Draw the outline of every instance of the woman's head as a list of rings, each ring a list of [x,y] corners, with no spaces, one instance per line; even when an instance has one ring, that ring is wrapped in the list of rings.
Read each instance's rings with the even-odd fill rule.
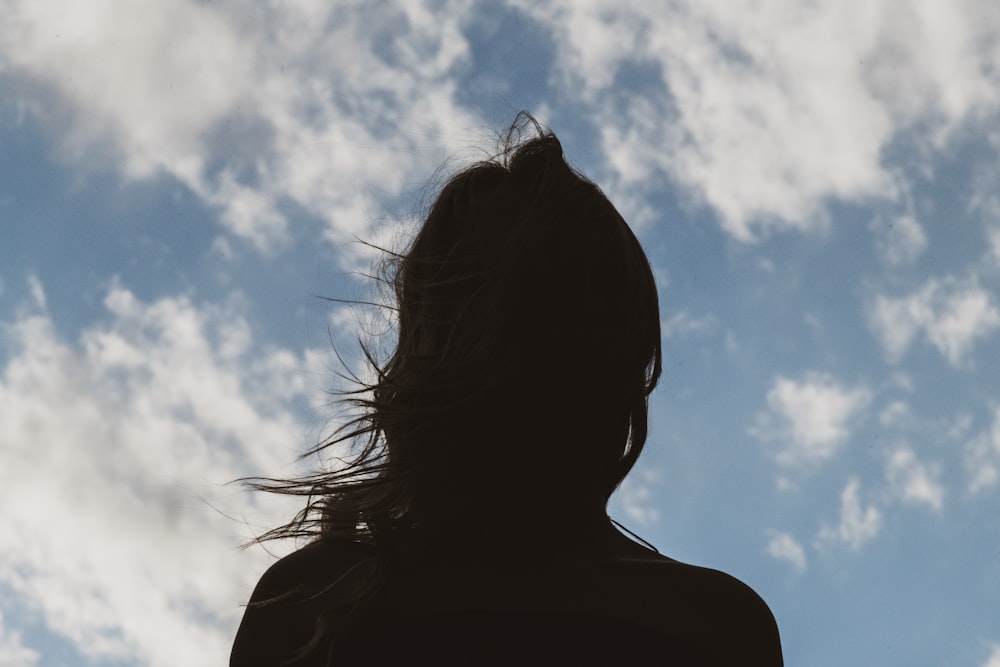
[[[381,362],[361,343],[377,379],[340,394],[361,412],[304,457],[342,442],[361,444],[344,468],[291,480],[250,480],[254,489],[309,497],[309,502],[294,520],[265,534],[259,540],[318,535],[387,544],[391,535],[419,526],[447,529],[467,524],[471,513],[544,510],[548,498],[582,515],[600,512],[639,456],[647,436],[647,400],[662,371],[657,291],[648,261],[632,231],[598,187],[567,165],[558,139],[522,113],[510,131],[500,154],[457,173],[444,185],[405,253],[386,252],[385,281],[394,291],[398,339],[389,360]],[[534,136],[522,141],[525,130],[534,130]]]
[[[559,485],[558,473],[603,504],[635,463],[646,438],[647,399],[661,372],[658,296],[648,260],[631,230],[599,188],[566,164],[558,138],[548,132],[518,143],[521,127],[516,125],[500,155],[461,171],[446,183],[406,252],[392,259],[389,276],[398,306],[398,344],[374,388],[373,406],[384,430],[389,460],[435,488],[470,489],[467,484],[449,484],[443,478],[465,475],[473,488],[493,490],[494,483],[520,478],[523,470],[540,471],[549,484]]]

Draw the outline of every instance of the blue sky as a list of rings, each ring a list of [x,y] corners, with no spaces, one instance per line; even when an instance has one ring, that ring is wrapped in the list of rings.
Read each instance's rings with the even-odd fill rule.
[[[237,476],[303,471],[294,458],[337,423],[323,390],[336,386],[330,336],[347,352],[360,325],[383,332],[378,314],[325,303],[316,296],[363,297],[370,287],[357,277],[373,260],[355,236],[400,246],[439,178],[491,150],[495,134],[525,108],[560,135],[570,161],[601,185],[636,230],[657,272],[663,322],[665,376],[652,401],[651,434],[642,460],[611,504],[612,515],[670,556],[731,572],[761,592],[779,620],[787,664],[1000,666],[1000,76],[1000,8],[988,0],[681,2],[246,2],[4,0],[0,25],[0,649],[0,665],[222,665],[251,587],[273,557],[262,549],[238,550],[241,541],[292,516],[297,506],[223,485]]]

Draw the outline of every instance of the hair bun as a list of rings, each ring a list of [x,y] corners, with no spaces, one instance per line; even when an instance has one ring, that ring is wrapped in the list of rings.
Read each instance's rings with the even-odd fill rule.
[[[508,168],[512,175],[519,176],[530,174],[544,174],[553,164],[558,165],[564,164],[562,146],[558,139],[552,134],[545,134],[520,145],[509,159]]]

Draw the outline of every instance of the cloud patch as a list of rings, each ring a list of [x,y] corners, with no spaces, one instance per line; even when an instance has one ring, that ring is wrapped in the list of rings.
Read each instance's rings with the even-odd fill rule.
[[[16,0],[7,4],[0,30],[0,72],[37,118],[43,119],[65,158],[84,165],[110,161],[126,179],[174,178],[219,212],[223,228],[265,253],[282,248],[289,236],[288,203],[324,221],[329,237],[340,241],[366,228],[371,221],[371,183],[394,195],[411,182],[425,180],[427,167],[463,147],[459,137],[481,123],[454,101],[453,70],[468,59],[469,46],[460,28],[460,13],[437,3],[416,2],[390,6],[364,3],[259,2],[250,13],[241,3],[160,0],[137,5],[116,0],[99,0],[69,7],[55,0]]]
[[[924,141],[938,147],[965,121],[997,109],[1000,89],[992,37],[1000,28],[1000,12],[987,0],[954,3],[853,0],[789,4],[781,0],[746,3],[683,0],[665,5],[632,0],[613,3],[569,1],[541,3],[522,1],[516,4],[550,27],[558,46],[555,85],[598,120],[605,154],[622,190],[655,190],[668,176],[717,212],[723,228],[736,239],[751,241],[772,230],[820,230],[830,223],[824,206],[830,200],[898,199],[902,190],[892,168],[884,163],[884,150],[898,135],[919,127]],[[620,76],[630,67],[642,67],[656,74],[639,89],[622,92]]]
[[[807,566],[807,561],[804,548],[792,535],[780,531],[776,531],[771,534],[767,547],[768,554],[775,559],[786,562],[797,572],[804,572]]]
[[[882,262],[890,268],[898,268],[913,263],[926,250],[928,242],[926,235],[918,222],[911,215],[901,215],[890,221],[877,219],[871,223],[870,228],[874,236],[876,249]]]
[[[969,478],[969,493],[978,493],[997,484],[1000,479],[1000,408],[995,408],[992,425],[988,428],[974,437],[966,444],[964,459]]]
[[[824,526],[817,535],[817,542],[819,546],[832,545],[840,545],[857,552],[868,542],[875,538],[881,530],[882,518],[880,510],[874,505],[863,506],[859,494],[860,482],[855,478],[851,478],[842,491],[839,519],[836,524]]]
[[[0,614],[0,664],[9,667],[36,667],[40,656],[38,652],[23,645],[19,633],[8,630],[5,626],[3,616]]]
[[[936,466],[929,466],[919,461],[911,448],[902,445],[889,454],[886,465],[886,475],[892,495],[905,504],[916,505],[923,505],[935,511],[942,510],[944,498],[944,489],[938,480],[940,471]]]
[[[645,469],[634,470],[623,482],[618,492],[614,497],[621,507],[628,518],[644,526],[654,525],[660,519],[660,511],[655,502],[655,489],[662,476],[654,469]]]
[[[47,313],[37,306],[2,325],[4,344],[11,353],[0,370],[0,445],[5,457],[0,472],[0,504],[4,509],[4,529],[0,534],[0,581],[22,608],[34,610],[49,631],[68,639],[86,659],[160,665],[224,663],[245,596],[269,559],[260,549],[241,554],[236,547],[256,531],[288,520],[299,504],[279,498],[264,504],[222,484],[243,474],[287,474],[302,438],[302,415],[292,404],[308,390],[302,378],[308,359],[283,350],[255,350],[248,327],[234,307],[197,305],[184,298],[166,298],[146,304],[118,284],[106,293],[106,319],[82,331],[74,341],[61,339]],[[8,630],[4,651],[15,645]]]
[[[992,649],[990,655],[980,667],[1000,667],[1000,644],[992,644]]]
[[[666,320],[661,322],[661,330],[663,339],[677,338],[693,334],[710,332],[715,329],[716,323],[715,318],[710,315],[699,317],[692,315],[686,311],[680,311]]]
[[[948,277],[941,279],[931,278],[919,289],[908,296],[897,298],[878,295],[869,307],[869,322],[890,361],[897,362],[906,354],[915,340],[922,337],[941,353],[952,367],[968,366],[973,345],[1000,330],[1000,313],[994,301],[993,295],[974,280],[961,280]]]
[[[782,465],[796,465],[817,463],[832,458],[849,437],[852,423],[871,401],[871,392],[865,387],[844,387],[828,374],[812,372],[797,380],[781,376],[776,377],[766,397],[767,409],[757,414],[749,430],[750,434],[762,441],[776,443],[780,446],[775,459]]]

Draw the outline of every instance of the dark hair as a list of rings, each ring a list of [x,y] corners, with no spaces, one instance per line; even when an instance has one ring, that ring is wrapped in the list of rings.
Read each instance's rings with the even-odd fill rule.
[[[289,537],[336,538],[375,545],[375,572],[368,598],[373,600],[390,564],[397,538],[406,533],[449,531],[456,526],[472,526],[462,516],[479,501],[498,495],[513,477],[523,489],[543,484],[601,510],[638,459],[647,437],[647,401],[662,371],[657,291],[650,265],[635,235],[599,188],[565,162],[559,139],[522,112],[508,132],[498,155],[460,171],[444,185],[415,237],[402,255],[383,250],[382,281],[394,291],[397,342],[389,359],[381,364],[362,340],[358,342],[376,377],[370,384],[352,376],[358,388],[336,393],[360,413],[303,456],[310,456],[336,444],[353,444],[353,453],[344,468],[291,480],[245,479],[256,490],[308,496],[307,506],[289,523],[266,533],[254,541]]]

